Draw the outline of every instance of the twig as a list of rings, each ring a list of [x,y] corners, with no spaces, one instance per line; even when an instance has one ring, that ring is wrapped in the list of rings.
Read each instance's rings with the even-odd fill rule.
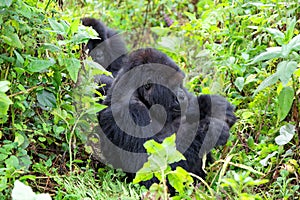
[[[22,91],[12,94],[8,96],[9,98],[22,94],[27,93],[41,86],[44,86],[42,85],[37,85],[39,86],[35,86],[24,91]]]

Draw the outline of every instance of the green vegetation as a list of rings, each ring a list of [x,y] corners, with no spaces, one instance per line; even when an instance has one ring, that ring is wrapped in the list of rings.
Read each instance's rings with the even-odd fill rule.
[[[300,4],[297,0],[291,1],[281,1],[269,0],[254,2],[246,0],[230,1],[131,1],[105,1],[81,0],[75,1],[1,0],[0,6],[0,199],[10,199],[14,184],[18,180],[31,186],[36,193],[49,193],[53,199],[151,199],[166,198],[165,177],[177,182],[174,186],[179,192],[175,199],[289,199],[299,198],[300,152],[300,88],[300,35]],[[231,136],[226,146],[214,151],[216,162],[206,169],[208,173],[206,180],[201,180],[195,185],[191,185],[191,176],[179,168],[172,172],[167,165],[180,158],[170,138],[162,144],[148,143],[148,151],[153,158],[161,160],[161,165],[151,174],[160,178],[162,184],[152,185],[150,192],[134,183],[125,183],[125,177],[123,173],[101,165],[91,158],[91,151],[87,143],[87,137],[97,123],[94,114],[103,108],[92,95],[96,87],[92,80],[94,74],[104,73],[87,56],[83,49],[84,42],[96,35],[92,29],[80,26],[80,17],[92,16],[100,19],[111,27],[125,32],[129,49],[145,46],[155,47],[169,55],[187,74],[186,85],[191,92],[210,94],[217,93],[223,95],[236,106],[238,121],[231,131]],[[176,155],[176,159],[164,160],[152,150],[164,147]],[[142,173],[148,168],[145,166],[135,181],[148,179]],[[166,21],[174,23],[168,26]],[[185,182],[181,182],[184,176]]]

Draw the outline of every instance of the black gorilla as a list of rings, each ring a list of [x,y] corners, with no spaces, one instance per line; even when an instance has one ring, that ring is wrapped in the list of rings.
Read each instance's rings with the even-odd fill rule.
[[[83,25],[92,27],[98,34],[99,39],[90,39],[87,44],[87,48],[89,49],[89,54],[93,59],[96,62],[103,66],[107,71],[112,72],[112,75],[115,77],[120,69],[123,65],[124,59],[126,59],[126,55],[127,51],[126,46],[121,36],[114,30],[107,27],[100,21],[93,18],[82,18],[82,23]]]
[[[102,66],[108,71],[112,73],[113,77],[115,77],[124,64],[124,62],[126,59],[127,52],[125,44],[123,40],[119,34],[114,30],[107,27],[100,21],[93,18],[81,18],[83,25],[92,27],[98,34],[99,39],[90,39],[87,44],[87,47],[89,51],[89,54],[95,62],[99,63]],[[95,82],[99,85],[104,85],[97,90],[104,96],[106,96],[108,90],[111,86],[113,81],[112,77],[104,75],[96,75],[95,78]],[[102,103],[102,99],[98,102]]]
[[[128,55],[128,59],[120,71],[108,92],[107,97],[104,102],[108,107],[98,113],[99,130],[97,130],[100,141],[99,158],[104,162],[112,165],[117,168],[121,168],[130,175],[134,175],[136,171],[140,169],[147,158],[143,144],[148,140],[153,139],[160,142],[167,137],[176,132],[176,145],[178,150],[184,154],[186,160],[175,163],[170,167],[174,168],[179,165],[188,171],[205,178],[205,173],[202,168],[202,159],[205,154],[208,161],[212,161],[212,157],[210,153],[211,149],[217,146],[226,144],[229,134],[229,129],[235,122],[236,118],[233,112],[233,108],[223,97],[215,95],[202,95],[197,97],[187,92],[183,85],[184,74],[174,62],[164,54],[152,48],[138,49]],[[151,185],[155,179],[142,183],[147,186]]]

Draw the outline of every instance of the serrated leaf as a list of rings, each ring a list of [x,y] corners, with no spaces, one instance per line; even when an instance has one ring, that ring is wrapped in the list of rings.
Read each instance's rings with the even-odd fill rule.
[[[272,75],[265,79],[258,87],[255,91],[253,96],[255,96],[257,93],[271,85],[275,84],[278,80],[279,78],[278,73],[277,75],[276,73]]]
[[[280,129],[280,135],[275,138],[275,140],[276,144],[280,145],[284,145],[291,141],[296,131],[295,130],[295,126],[290,124],[287,124],[283,126]]]
[[[278,117],[279,121],[281,121],[285,119],[285,118],[288,114],[291,108],[293,102],[294,92],[293,88],[289,87],[284,87],[281,91],[278,97],[278,109],[277,114],[278,112]]]
[[[44,70],[48,69],[49,67],[54,65],[55,63],[56,62],[52,59],[50,60],[35,60],[31,61],[27,67],[28,71],[31,72],[42,72]]]
[[[235,81],[234,83],[236,87],[237,87],[239,91],[242,91],[243,88],[245,83],[244,81],[244,77],[238,77]]]
[[[79,69],[81,68],[81,64],[79,60],[74,58],[69,58],[64,61],[68,72],[69,72],[69,74],[72,80],[76,83],[77,81]]]
[[[189,186],[193,183],[193,179],[188,172],[181,167],[176,167],[176,168],[172,173],[168,174],[168,178],[169,182],[176,190],[177,191],[181,194],[183,194],[184,193],[184,189],[188,186]]]
[[[279,78],[283,84],[284,85],[286,85],[290,79],[292,75],[297,68],[297,62],[293,61],[287,62],[289,61],[283,61],[279,63],[277,67],[277,71],[276,73],[278,74]]]
[[[278,58],[282,57],[282,48],[280,47],[270,47],[272,48],[267,48],[267,51],[262,53],[255,57],[251,63],[248,64],[254,64],[260,61],[269,60],[274,58]]]
[[[137,172],[135,177],[133,181],[133,183],[138,183],[142,181],[146,181],[151,179],[152,177],[153,179],[153,172],[151,168],[151,165],[149,161],[145,162],[147,163],[144,163],[143,167]]]
[[[52,108],[56,107],[56,99],[53,93],[50,92],[46,90],[43,90],[37,93],[37,99],[39,103],[40,104],[44,107],[48,107]]]
[[[149,154],[154,154],[164,149],[164,147],[162,146],[163,145],[153,140],[148,140],[148,141],[144,143],[144,146],[146,150]]]
[[[0,92],[3,92],[4,93],[8,91],[9,89],[10,82],[8,81],[0,81]]]

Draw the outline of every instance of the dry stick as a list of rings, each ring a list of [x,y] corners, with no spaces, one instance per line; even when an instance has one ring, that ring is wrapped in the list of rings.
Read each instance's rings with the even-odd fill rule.
[[[9,98],[22,94],[27,93],[41,86],[44,86],[42,85],[37,85],[39,86],[35,86],[24,91],[22,91],[12,94],[8,96]]]

